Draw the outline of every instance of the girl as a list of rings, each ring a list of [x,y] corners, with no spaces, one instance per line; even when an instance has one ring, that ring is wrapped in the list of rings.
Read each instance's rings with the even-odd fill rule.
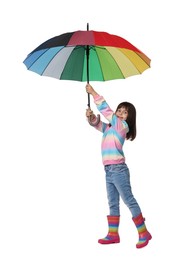
[[[104,98],[97,93],[90,84],[86,84],[86,89],[87,93],[91,94],[98,109],[103,116],[110,122],[107,124],[101,121],[94,127],[103,133],[102,142],[102,159],[106,175],[106,184],[108,201],[110,213],[107,217],[108,223],[108,233],[106,237],[98,240],[98,243],[103,244],[119,243],[120,239],[118,231],[120,215],[119,202],[120,196],[129,209],[132,215],[132,219],[138,231],[139,240],[135,247],[141,248],[147,245],[152,236],[147,230],[145,224],[145,220],[142,215],[141,210],[137,202],[132,193],[129,170],[125,162],[125,157],[123,151],[123,146],[125,139],[134,140],[136,136],[136,112],[135,108],[131,103],[125,102],[118,104],[115,114],[110,108]],[[86,111],[86,115],[93,124],[97,119],[89,107]]]

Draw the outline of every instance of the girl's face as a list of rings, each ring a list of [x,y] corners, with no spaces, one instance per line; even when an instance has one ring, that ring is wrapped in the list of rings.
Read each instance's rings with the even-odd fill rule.
[[[124,107],[122,107],[118,109],[115,114],[116,114],[116,116],[122,120],[126,120],[128,116],[128,112],[126,108]]]

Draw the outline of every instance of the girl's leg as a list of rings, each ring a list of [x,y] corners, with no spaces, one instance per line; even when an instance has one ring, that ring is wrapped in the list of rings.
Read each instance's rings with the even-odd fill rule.
[[[107,197],[110,211],[110,215],[115,216],[119,216],[120,214],[119,204],[120,196],[118,191],[115,186],[112,182],[111,177],[110,178],[109,174],[106,174],[106,181]]]
[[[136,226],[138,232],[139,238],[138,242],[136,245],[137,248],[141,248],[147,245],[149,241],[152,237],[150,233],[148,231],[145,224],[145,220],[141,214],[141,210],[137,202],[132,193],[130,181],[130,176],[129,171],[126,165],[125,164],[116,166],[116,170],[114,170],[114,184],[118,191],[122,199],[126,205],[127,205],[131,212],[133,217],[132,219]]]
[[[119,200],[120,198],[119,193],[116,188],[114,184],[112,182],[112,175],[109,171],[110,166],[106,166],[105,168],[106,172],[106,181],[107,195],[110,211],[110,215],[107,216],[108,224],[108,231],[107,235],[103,238],[98,240],[98,243],[102,244],[106,244],[119,243],[120,241],[118,230],[119,226],[119,218],[120,220],[119,211]]]
[[[124,203],[126,204],[130,211],[132,215],[132,217],[135,217],[141,214],[141,210],[136,200],[133,195],[130,182],[130,178],[129,169],[128,169],[126,164],[118,164],[120,165],[115,165],[114,167],[113,182],[116,188]]]

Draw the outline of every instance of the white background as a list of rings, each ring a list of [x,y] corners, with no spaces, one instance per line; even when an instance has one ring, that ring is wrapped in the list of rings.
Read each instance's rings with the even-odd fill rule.
[[[99,1],[95,3],[91,1],[25,1],[5,1],[0,9],[1,35],[0,75],[1,79],[0,92],[0,260],[18,260],[82,259],[153,259],[158,260],[175,255],[181,258],[179,236],[181,231],[180,218],[180,135],[180,59],[181,54],[180,25],[181,21],[179,1],[112,0],[111,2]],[[143,214],[146,218],[146,224],[153,237],[148,246],[139,250],[135,247],[138,236],[129,211],[121,202],[120,244],[104,246],[98,244],[97,239],[105,236],[107,232],[106,216],[108,212],[103,166],[101,160],[100,146],[102,135],[89,126],[85,118],[85,110],[87,106],[87,94],[85,90],[85,83],[69,81],[59,81],[53,78],[41,77],[25,68],[23,61],[33,49],[46,40],[60,34],[77,30],[85,30],[88,21],[90,30],[104,31],[121,36],[129,41],[151,58],[151,68],[141,75],[122,80],[92,83],[97,92],[103,95],[114,111],[121,101],[131,101],[137,107],[137,139],[132,142],[126,141],[124,149],[127,162],[130,169],[133,192],[141,207]],[[97,113],[96,109],[91,98],[92,109]]]

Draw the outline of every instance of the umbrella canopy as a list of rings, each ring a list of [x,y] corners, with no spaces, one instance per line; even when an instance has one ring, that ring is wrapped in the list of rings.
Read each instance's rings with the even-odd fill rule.
[[[109,34],[110,33],[87,30],[88,31],[76,31],[63,34],[52,38],[42,44],[30,53],[24,61],[24,63],[28,70],[35,72],[43,76],[53,77],[62,80],[89,81],[103,81],[117,79],[124,79],[130,76],[141,74],[144,71],[150,67],[150,59],[141,51],[126,40],[118,36]]]
[[[150,67],[151,60],[142,52],[128,41],[121,37],[104,32],[89,30],[89,24],[87,24],[87,31],[76,31],[62,34],[46,41],[31,52],[24,61],[24,63],[28,70],[35,72],[43,76],[47,76],[59,79],[59,80],[92,81],[104,81],[116,79],[124,79],[130,76],[141,74],[144,71]],[[88,93],[88,106],[90,109],[90,96]],[[99,115],[98,117],[98,121],[94,123],[97,124],[99,120]]]

